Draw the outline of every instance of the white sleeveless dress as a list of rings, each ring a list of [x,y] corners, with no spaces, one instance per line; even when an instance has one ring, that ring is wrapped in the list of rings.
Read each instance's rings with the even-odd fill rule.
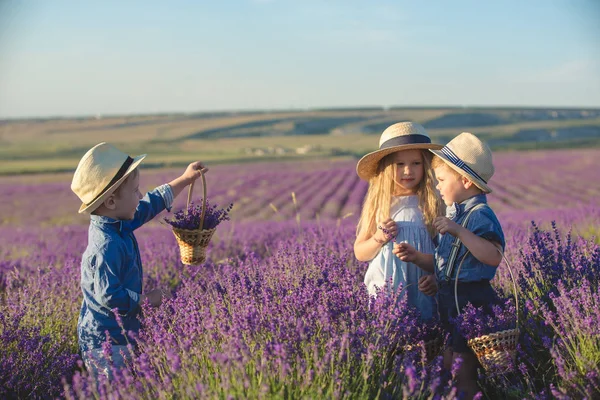
[[[364,281],[370,295],[376,295],[377,288],[389,287],[390,283],[395,292],[402,283],[401,296],[408,295],[408,303],[419,310],[423,320],[431,319],[437,312],[437,306],[435,297],[426,295],[418,290],[418,279],[429,274],[413,264],[402,261],[392,253],[394,242],[390,241],[382,247],[378,254],[370,261],[365,276]],[[390,213],[392,219],[397,223],[398,233],[395,239],[397,243],[405,241],[421,252],[433,255],[435,247],[424,223],[423,215],[418,206],[418,196],[412,195],[410,196],[399,196],[393,198]]]

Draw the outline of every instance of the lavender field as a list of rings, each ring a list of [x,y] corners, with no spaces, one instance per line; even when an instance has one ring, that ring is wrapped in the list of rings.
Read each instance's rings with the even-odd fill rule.
[[[428,357],[419,345],[438,332],[434,323],[422,324],[414,311],[384,295],[370,304],[362,279],[367,266],[354,258],[352,249],[357,219],[367,185],[356,177],[354,161],[308,162],[213,166],[207,176],[210,202],[234,205],[231,221],[220,225],[210,245],[206,265],[191,267],[180,264],[177,245],[168,225],[159,222],[166,213],[137,231],[145,272],[144,290],[168,286],[175,296],[157,309],[145,308],[133,369],[117,375],[115,383],[96,382],[83,371],[77,353],[76,324],[82,297],[79,287],[79,260],[87,241],[87,218],[76,213],[80,203],[70,189],[70,174],[9,176],[0,179],[0,398],[141,398],[145,399],[216,398],[349,399],[384,398],[450,399],[459,396],[449,373],[442,370],[441,359]],[[600,397],[600,246],[600,183],[597,178],[599,150],[496,153],[496,172],[489,201],[502,223],[507,240],[506,255],[517,277],[519,292],[518,314],[521,332],[516,363],[508,373],[491,369],[480,374],[481,398],[591,399]],[[148,190],[175,177],[181,170],[144,170],[140,176],[142,188]],[[493,285],[509,300],[512,292],[507,266],[502,264]],[[173,208],[183,208],[186,196],[182,193]],[[199,181],[193,197],[200,200]]]

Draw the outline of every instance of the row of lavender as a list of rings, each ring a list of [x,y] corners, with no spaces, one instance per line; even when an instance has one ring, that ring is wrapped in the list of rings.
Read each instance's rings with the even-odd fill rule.
[[[232,216],[234,221],[255,220],[282,220],[297,218],[302,220],[341,219],[359,214],[367,184],[359,180],[354,170],[355,162],[305,162],[289,164],[281,163],[258,164],[239,166],[213,166],[207,176],[208,194],[213,203],[225,205],[231,202],[236,204]],[[597,205],[600,192],[596,177],[598,150],[563,151],[500,153],[495,156],[496,174],[491,182],[494,192],[490,197],[490,203],[499,214],[511,214],[516,210],[523,210],[528,215],[544,217],[548,210],[571,209],[576,206],[584,215]],[[51,226],[86,223],[86,219],[74,212],[78,207],[77,198],[69,190],[70,174],[56,176],[10,177],[0,178],[0,225],[42,224]],[[144,170],[141,177],[142,188],[148,189],[168,181],[182,171],[176,170],[164,171]],[[186,195],[181,195],[175,207],[184,207]],[[199,200],[202,192],[200,188],[195,188],[194,199]]]
[[[78,257],[85,244],[85,227],[79,226],[48,228],[0,228],[2,243],[0,278],[2,298],[0,317],[0,396],[89,398],[118,396],[137,398],[193,397],[212,398],[389,398],[418,397],[453,398],[456,394],[451,377],[442,371],[439,358],[430,363],[417,345],[413,351],[401,350],[428,338],[437,327],[420,323],[415,313],[383,296],[370,306],[361,280],[366,266],[352,258],[353,225],[350,221],[313,223],[290,221],[277,223],[269,222],[221,226],[209,249],[209,264],[199,268],[179,265],[177,247],[170,231],[159,226],[142,228],[139,237],[146,271],[145,288],[169,286],[175,297],[159,309],[144,309],[144,327],[139,337],[140,346],[132,372],[125,373],[110,385],[97,384],[80,371],[76,347],[75,325],[81,298],[78,287]],[[509,237],[526,239],[509,241],[507,255],[518,278],[521,299],[519,307],[522,334],[514,373],[482,377],[484,395],[494,397],[506,392],[513,398],[593,398],[600,395],[600,336],[600,291],[597,277],[600,272],[600,247],[582,239],[569,239],[553,231],[524,233],[521,228],[508,228]],[[496,278],[496,287],[507,297],[511,296],[509,276],[504,265]]]

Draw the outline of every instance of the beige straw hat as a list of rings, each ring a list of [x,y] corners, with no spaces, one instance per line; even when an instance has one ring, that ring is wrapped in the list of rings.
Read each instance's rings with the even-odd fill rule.
[[[86,153],[80,161],[74,174],[71,186],[72,191],[78,196],[83,203],[79,209],[79,213],[91,213],[111,194],[112,194],[127,177],[141,162],[147,156],[145,154],[132,158],[111,145],[103,142],[95,146]]]
[[[484,142],[471,133],[463,132],[452,140],[440,150],[429,150],[434,154],[439,157],[458,173],[468,178],[478,187],[486,193],[491,193],[492,189],[486,184],[494,173],[494,169],[491,150]]]
[[[356,167],[358,176],[364,180],[368,180],[376,175],[379,161],[386,156],[400,150],[423,149],[441,149],[443,145],[432,144],[431,140],[424,127],[417,123],[411,122],[400,122],[392,125],[385,129],[380,138],[379,145],[379,150],[370,153],[361,158]]]

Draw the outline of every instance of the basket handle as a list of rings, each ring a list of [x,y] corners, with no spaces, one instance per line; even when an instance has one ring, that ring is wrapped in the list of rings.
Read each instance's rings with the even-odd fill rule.
[[[206,211],[207,193],[206,181],[204,173],[202,170],[199,170],[202,179],[203,195],[203,203],[200,222],[199,231],[203,230],[203,225]],[[187,215],[189,213],[189,209],[191,202],[192,193],[195,181],[193,181],[189,186],[188,192],[187,203],[185,214]]]
[[[412,284],[403,285],[402,289],[400,291],[396,296],[397,298],[401,298],[399,297],[404,294],[404,291],[408,289],[408,287],[415,285],[415,283],[410,283]]]
[[[496,248],[501,255],[507,266],[510,274],[513,286],[514,295],[515,299],[516,321],[517,329],[519,325],[518,300],[518,294],[516,282],[513,273],[511,266],[503,252],[498,248]],[[455,299],[455,303],[458,315],[461,315],[458,303],[458,295],[457,297],[458,289],[458,280],[459,279],[455,279],[454,291]],[[460,270],[466,258],[466,255],[464,256],[457,270],[456,277],[457,278],[459,277]]]

